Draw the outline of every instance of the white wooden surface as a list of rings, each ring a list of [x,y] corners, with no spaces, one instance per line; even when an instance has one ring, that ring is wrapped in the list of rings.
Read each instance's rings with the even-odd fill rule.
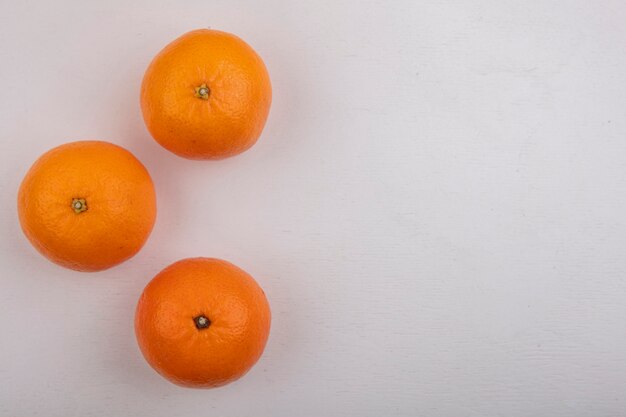
[[[626,410],[626,219],[626,4],[620,0],[553,1],[531,0],[277,1],[2,1],[0,8],[0,408],[1,416],[356,416],[619,416]],[[104,273],[84,274],[62,269],[41,258],[21,235],[14,203],[19,182],[32,161],[47,149],[63,142],[89,138],[113,141],[132,150],[151,170],[158,192],[159,213],[156,228],[145,249],[133,260]],[[159,378],[144,362],[135,344],[132,322],[135,303],[146,281],[171,261],[190,256],[221,256],[250,271],[267,291],[274,313],[271,337],[264,357],[247,377],[227,387],[210,391],[181,389]],[[166,43],[190,29],[209,26],[240,34],[263,56],[272,76],[275,103],[261,141],[248,153],[220,163],[189,162],[169,154],[150,139],[139,116],[138,91],[142,73],[152,56]]]

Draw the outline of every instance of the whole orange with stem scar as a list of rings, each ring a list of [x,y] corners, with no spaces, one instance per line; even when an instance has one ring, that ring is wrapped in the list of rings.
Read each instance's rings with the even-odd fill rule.
[[[269,334],[271,317],[269,305],[263,290],[249,274],[234,265],[223,260],[207,258],[191,258],[179,261],[162,270],[145,288],[136,308],[135,328],[138,344],[147,362],[159,373],[170,381],[182,386],[204,388],[218,387],[241,377],[255,364],[263,352]]]
[[[125,149],[110,143],[98,141],[80,141],[62,145],[47,152],[36,161],[23,179],[18,194],[18,215],[24,233],[36,249],[51,261],[69,268],[81,271],[97,271],[112,267],[135,255],[145,243],[153,227],[156,216],[156,195],[150,175],[140,161]]]
[[[241,153],[251,147],[260,136],[269,113],[272,96],[270,80],[267,70],[261,58],[252,48],[237,36],[217,30],[201,29],[183,35],[165,47],[151,62],[145,74],[141,88],[141,107],[145,123],[153,138],[164,147],[180,156],[191,159],[221,159]]]

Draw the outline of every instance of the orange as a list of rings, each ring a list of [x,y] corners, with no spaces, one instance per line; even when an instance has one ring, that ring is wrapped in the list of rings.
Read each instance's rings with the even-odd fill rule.
[[[215,30],[201,29],[183,35],[165,47],[153,60],[146,71],[141,88],[141,106],[145,123],[153,138],[164,147],[180,156],[191,159],[221,159],[238,154],[248,149],[256,142],[264,127],[270,108],[272,92],[269,76],[263,61],[251,47],[235,35]]]
[[[192,258],[179,261],[162,270],[145,288],[137,306],[135,320],[135,332],[140,349],[148,363],[159,373],[170,381],[182,386],[210,388],[220,386],[240,378],[256,363],[263,351],[269,334],[271,317],[268,301],[263,291],[251,276],[236,266],[223,260],[207,258]]]
[[[21,183],[18,195],[18,212],[21,226],[26,236],[38,251],[57,264],[80,271],[96,271],[106,269],[120,263],[136,254],[145,243],[154,225],[156,214],[156,197],[152,181],[146,169],[129,151],[110,143],[98,141],[80,141],[62,145],[47,152],[34,163]]]

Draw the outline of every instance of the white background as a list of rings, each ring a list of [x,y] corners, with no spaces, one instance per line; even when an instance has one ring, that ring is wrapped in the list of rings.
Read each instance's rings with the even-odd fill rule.
[[[395,1],[161,1],[42,2],[2,0],[0,11],[0,415],[5,416],[472,416],[623,416],[626,412],[626,197],[626,6],[623,1],[461,0]],[[104,139],[131,149],[151,171],[158,193],[159,214],[154,231],[143,251],[129,262],[105,272],[89,274],[59,268],[36,253],[20,232],[16,214],[16,191],[25,172],[39,155],[55,145],[81,139]],[[244,379],[218,390],[182,389],[163,380],[143,361],[134,339],[133,317],[136,300],[147,281],[172,261],[191,256],[224,257],[250,272],[266,290],[273,310],[273,328],[264,357]],[[188,30],[207,26],[237,33],[264,57],[272,78],[274,99],[268,124],[258,144],[243,155],[221,162],[190,162],[168,153],[149,137],[141,119],[138,100],[141,77],[151,58],[167,43]]]

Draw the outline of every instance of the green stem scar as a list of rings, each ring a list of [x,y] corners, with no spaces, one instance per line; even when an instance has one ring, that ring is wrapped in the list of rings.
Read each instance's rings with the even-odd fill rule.
[[[205,100],[209,100],[210,90],[206,83],[204,83],[199,86],[195,88],[195,92],[194,96],[201,99]]]
[[[71,203],[71,207],[74,211],[74,212],[78,214],[87,210],[88,209],[86,200],[83,198],[73,198]]]
[[[200,330],[208,328],[211,324],[211,322],[208,318],[203,315],[198,316],[193,318],[196,328]]]

